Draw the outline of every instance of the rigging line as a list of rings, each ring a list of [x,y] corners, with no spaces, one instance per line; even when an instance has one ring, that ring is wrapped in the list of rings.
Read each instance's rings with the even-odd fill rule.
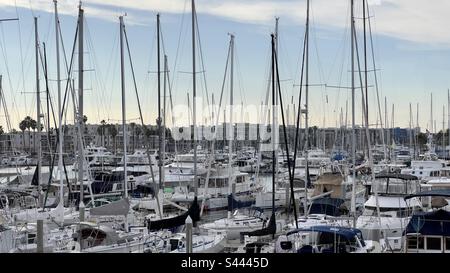
[[[28,58],[29,55],[28,55],[31,51],[32,53],[31,47],[32,41],[34,45],[33,35],[34,31],[31,27],[29,37],[26,47],[24,59],[24,62],[25,64],[27,59],[29,59],[29,61],[28,65],[26,64],[25,65],[26,69],[23,75],[29,75],[30,75],[29,71],[33,69],[34,66],[32,65],[33,61],[33,58]],[[25,91],[25,86],[24,89]],[[26,76],[22,76],[24,77]]]
[[[170,82],[170,74],[168,70],[167,73],[167,82],[169,94],[169,100],[171,115],[172,125],[174,129],[175,127],[175,119],[173,109],[172,90],[172,88]],[[178,158],[177,141],[174,137],[174,148],[175,158]],[[178,159],[177,161],[177,167],[179,168],[180,165],[179,164]],[[167,56],[165,62],[167,66]]]
[[[374,77],[376,94],[377,98],[378,111],[380,120],[381,132],[383,148],[385,146],[384,130],[383,123],[382,112],[381,110],[380,97],[378,85],[378,81],[376,67],[374,50],[372,33],[370,16],[369,7],[368,3],[366,3],[367,7],[369,33],[371,48],[373,67]],[[386,156],[386,150],[385,152],[385,158]]]
[[[321,60],[320,62],[320,57],[318,48],[318,44],[317,33],[315,28],[310,26],[311,31],[313,38],[313,43],[316,53],[317,60],[318,64],[319,76],[320,77],[319,80],[321,82],[325,82],[325,74],[323,68]],[[310,10],[311,8],[311,19],[312,23],[310,25],[314,26],[315,25],[314,16],[314,10],[313,6],[314,0],[313,2],[312,0]]]
[[[94,77],[90,76],[89,77],[90,82],[92,91],[91,96],[96,98],[97,99],[92,99],[90,100],[92,108],[96,109],[97,119],[97,121],[100,121],[105,115],[104,108],[105,110],[103,98],[104,98],[104,90],[100,84],[99,75],[97,72],[99,66],[96,65],[95,58],[95,53],[94,46],[88,41],[87,40],[86,44],[88,51],[88,52],[92,52],[91,57],[90,55],[89,62],[91,68],[92,66],[94,74]],[[100,102],[101,107],[95,107],[99,105],[95,105],[99,100]],[[95,92],[98,88],[101,92]],[[103,113],[103,115],[100,114],[101,110]]]
[[[220,114],[223,98],[223,96],[225,88],[227,82],[227,78],[228,66],[231,61],[230,58],[232,47],[232,43],[230,40],[230,44],[228,50],[225,68],[225,71],[223,79],[220,97],[219,102],[219,106],[217,110],[216,120],[215,124],[215,128],[217,128],[219,121],[221,115]],[[211,169],[211,165],[214,157],[214,151],[215,147],[217,130],[214,131],[214,136],[211,149],[212,151],[209,156],[208,159],[207,178],[205,183],[205,187],[208,186],[208,182],[210,174]],[[202,200],[200,214],[201,215],[203,214],[204,204],[206,200],[205,199],[207,198],[203,198]],[[225,122],[225,116],[224,118],[224,124]],[[225,127],[222,129],[225,130]],[[231,161],[231,159],[228,160]]]
[[[109,96],[106,97],[109,99],[108,107],[106,107],[106,103],[107,99],[105,97],[105,110],[107,114],[107,120],[110,120],[113,93],[114,81],[115,77],[114,77],[116,70],[118,60],[114,57],[115,53],[118,43],[118,30],[115,30],[114,33],[115,34],[113,43],[112,44],[112,49],[111,49],[105,77],[105,83],[104,84],[106,92],[109,90]],[[107,83],[111,83],[111,87],[107,89]],[[111,81],[109,80],[110,74],[112,77]],[[113,66],[111,69],[111,65]]]
[[[56,133],[56,146],[55,144],[52,160],[49,171],[50,175],[49,174],[48,185],[50,187],[53,176],[53,170],[55,163],[57,150],[59,146],[59,135],[62,130],[57,126],[55,112],[53,105],[52,100],[50,96],[48,96],[47,107],[50,106]],[[46,88],[47,94],[49,94],[48,89],[49,85],[48,84],[48,76],[47,59],[46,55],[45,42],[44,45],[44,75],[46,83]],[[63,161],[64,170],[68,188],[70,193],[70,184],[64,162]],[[52,156],[51,147],[50,134],[50,130],[48,130],[49,144],[49,148],[50,156]],[[47,190],[44,199],[44,204],[46,204],[48,196],[48,192]],[[42,63],[42,55],[41,50],[39,50],[41,58]],[[48,117],[48,122],[50,122],[50,117]],[[48,108],[47,111],[51,111]],[[64,103],[62,106],[64,107]],[[50,123],[48,126],[50,127]]]
[[[321,82],[325,82],[325,75],[320,58],[318,47],[317,36],[316,29],[310,26],[309,28],[312,29],[311,34],[312,32],[313,41],[312,43],[314,47],[316,53],[318,73],[319,75],[319,81]],[[320,103],[322,114],[323,112],[325,117],[330,114],[325,112],[330,108],[325,106],[329,103],[328,102],[326,103]],[[311,15],[310,15],[312,23],[309,25],[315,25],[314,16],[314,12],[313,3],[310,4]],[[325,89],[325,93],[322,87],[321,92],[322,90],[321,94],[322,102],[326,101],[324,97],[324,92],[326,97],[328,95],[326,91],[328,89]],[[311,105],[310,109],[314,109],[314,104],[309,104]]]
[[[167,57],[165,49],[165,47],[163,33],[161,23],[160,26],[160,31],[159,29],[161,40],[163,56],[166,57]],[[164,102],[166,102],[166,103],[163,103],[163,107],[162,108],[164,111],[163,116],[164,114],[164,124],[167,128],[166,117],[167,116],[166,109],[167,104],[166,99],[166,97],[164,97]],[[170,69],[164,65],[164,69],[163,69],[165,73],[164,75],[168,76],[169,71]],[[170,81],[168,81],[164,80],[164,84],[170,84]],[[169,87],[170,89],[170,86]]]
[[[65,90],[64,99],[62,104],[63,108],[62,109],[62,113],[58,113],[61,115],[61,119],[63,116],[64,108],[66,108],[66,111],[65,116],[67,120],[68,101],[70,99],[67,99],[67,107],[63,107],[66,103],[66,98],[70,88],[72,93],[73,92],[75,87],[74,87],[71,80],[74,57],[75,53],[76,43],[78,36],[78,23],[75,32],[73,45],[70,63],[70,66],[68,66],[67,58],[64,43],[62,36],[62,33],[60,24],[58,21],[58,28],[59,34],[61,38],[61,46],[63,53],[63,58],[66,70],[67,76],[67,80]],[[74,105],[75,109],[77,109],[76,102],[74,99]]]
[[[75,88],[72,84],[71,78],[75,51],[78,34],[78,23],[75,32],[70,64],[70,66],[68,66],[64,43],[62,36],[61,25],[58,19],[57,25],[62,47],[63,54],[63,58],[66,70],[67,76],[67,81],[64,98],[62,105],[61,113],[58,113],[61,119],[63,116],[64,108],[66,109],[64,127],[59,129],[61,130],[58,132],[64,134],[67,127],[66,125],[67,119],[68,104],[69,98],[66,106],[66,99],[69,89],[74,97],[74,88]],[[62,158],[65,176],[69,189],[70,187],[67,170],[66,170],[64,161],[64,157]],[[77,103],[75,97],[73,100],[74,110],[75,112],[77,108]],[[55,120],[56,123],[56,119]]]
[[[195,22],[197,33],[196,37],[197,37],[198,46],[202,71],[204,71],[203,76],[204,85],[206,96],[206,100],[208,109],[208,113],[210,113],[210,105],[209,96],[206,79],[206,72],[204,60],[203,56],[203,52],[201,42],[199,27],[198,22],[197,13],[195,9],[194,8],[195,14],[194,12],[195,18]]]
[[[92,52],[91,64],[94,68],[95,77],[97,86],[98,86],[101,92],[100,97],[100,102],[102,106],[102,108],[103,116],[107,116],[106,113],[106,106],[105,102],[106,94],[106,87],[103,81],[103,76],[101,72],[98,68],[99,64],[97,56],[90,31],[90,30],[86,17],[84,17],[84,25],[86,30],[87,38],[87,44],[89,52]],[[98,94],[99,93],[95,92],[94,93],[98,95]],[[99,111],[97,115],[100,115]],[[98,118],[100,121],[100,116]]]
[[[156,90],[156,81],[150,82],[150,73],[145,73],[145,77],[143,82],[141,82],[141,86],[140,90],[144,90],[144,95],[143,93],[142,100],[145,102],[149,102],[149,106],[152,107],[150,103],[153,101],[151,97],[152,90]],[[150,49],[150,53],[148,58],[147,71],[150,71],[152,67],[152,62],[154,55],[153,53],[156,52],[155,46],[157,41],[157,33],[158,32],[154,31],[152,36]],[[148,117],[151,121],[150,116],[151,114],[149,110]],[[161,31],[161,36],[162,34],[162,29]],[[162,42],[163,42],[163,38],[162,40],[161,38]],[[164,43],[163,43],[163,47],[164,47]]]
[[[9,64],[6,52],[7,48],[6,47],[4,32],[3,23],[0,22],[0,26],[2,35],[2,40],[0,40],[4,42],[0,42],[0,45],[3,56],[5,63],[6,70],[8,79],[8,82],[10,86],[10,90],[14,108],[15,111],[17,116],[16,116],[19,121],[20,119],[20,115],[19,115],[17,102],[16,102],[12,84],[11,75],[10,71]],[[5,96],[5,94],[2,95]]]
[[[348,20],[345,20],[345,26],[342,37],[341,42],[340,50],[337,51],[342,53],[335,55],[337,56],[341,56],[341,62],[340,60],[341,65],[339,69],[339,73],[338,86],[342,86],[343,74],[344,69],[345,61],[349,59],[348,52],[351,50],[346,50],[346,43],[347,39],[345,38],[349,36],[349,24]],[[341,98],[341,90],[339,87],[337,94],[335,102],[336,102],[336,106],[335,111],[338,111],[337,107],[338,109],[339,102]],[[347,6],[347,14],[346,18],[351,16],[350,15],[350,6]],[[333,70],[332,68],[330,71],[328,82],[331,77],[331,74]],[[346,93],[347,97],[347,101],[349,99],[349,95],[347,91]],[[336,57],[336,61],[337,63],[337,59]],[[333,66],[334,68],[334,63]]]
[[[295,69],[295,71],[292,77],[294,84],[292,86],[291,96],[292,98],[295,94],[294,93],[296,89],[295,82],[296,78],[295,78],[299,71],[298,72],[300,65],[300,59],[302,55],[302,49],[303,48],[299,47],[299,51],[297,55],[297,59]],[[301,37],[300,38],[301,40]]]
[[[290,62],[291,61],[291,57],[290,59],[287,48],[283,45],[288,44],[284,37],[286,36],[282,35],[279,35],[280,31],[278,31],[278,36],[276,37],[279,41],[278,46],[280,48],[279,53],[281,52],[283,54],[284,58],[281,57],[281,55],[280,55],[280,59],[283,64],[282,66],[285,67],[288,72],[289,76],[289,78],[293,79],[295,74],[292,73],[292,66]],[[282,81],[281,79],[280,82]],[[292,93],[291,96],[293,95]]]
[[[19,18],[19,20],[17,20],[18,29],[19,43],[20,54],[21,64],[22,77],[23,93],[25,90],[25,82],[24,63],[23,53],[22,42],[22,36],[21,32],[20,21],[17,5],[17,1],[15,0],[15,5],[16,17]],[[24,96],[24,102],[26,106],[26,96]]]
[[[123,24],[123,30],[125,38],[128,55],[132,74],[133,82],[134,84],[137,101],[140,118],[141,123],[144,128],[147,128],[144,124],[141,106],[140,103],[138,91],[135,77],[134,68],[131,55],[128,38],[127,35],[125,26]],[[154,171],[153,173],[152,160],[150,154],[149,147],[150,145],[147,145],[147,154],[149,162],[149,165],[151,173],[152,183],[155,184]],[[150,138],[147,138],[147,140],[150,144]],[[157,195],[156,193],[155,198],[159,199],[158,198]],[[159,174],[160,176],[164,174]],[[159,201],[157,202],[163,202],[161,201],[163,200]]]
[[[177,47],[175,57],[173,69],[173,71],[176,71],[177,67],[179,54],[181,37],[183,32],[183,28],[185,17],[186,12],[186,8],[188,0],[185,0],[182,14],[182,18],[180,24],[180,31],[178,37]],[[174,76],[170,85],[173,89],[175,78],[178,77],[176,78],[180,77],[178,75],[175,77],[176,76]],[[186,33],[185,36],[183,37],[186,37]],[[176,75],[175,72],[174,75]]]
[[[342,35],[340,41],[337,52],[339,54],[335,54],[334,56],[332,66],[331,64],[330,69],[328,75],[326,79],[326,82],[329,82],[331,78],[332,73],[334,70],[334,68],[337,63],[338,56],[340,56],[344,59],[347,59],[343,57],[342,56],[348,51],[343,47],[345,47],[346,37],[348,37],[348,31],[349,25],[348,20],[345,20],[345,25],[343,29]],[[349,8],[347,8],[347,14],[349,17]]]
[[[362,83],[363,82],[362,77],[359,57],[358,42],[357,43],[356,29],[353,27],[352,39],[354,39],[356,52],[356,56],[358,68],[359,72],[360,86],[362,97],[362,109],[364,117],[367,113],[365,109],[364,92],[363,86]],[[380,209],[379,207],[378,192],[378,185],[377,183],[374,189],[377,211],[378,219],[378,223],[381,227]],[[370,146],[370,138],[368,124],[365,124],[365,129],[367,145]],[[372,170],[373,169],[373,165],[371,149],[369,147],[368,152],[369,162],[369,166]],[[371,171],[371,179],[372,183],[375,183],[375,172]],[[365,119],[366,121],[367,123],[367,119]]]
[[[292,169],[295,176],[295,169],[298,147],[300,138],[299,133],[300,135],[300,131],[301,109],[301,102],[303,87],[304,72],[306,55],[306,46],[308,34],[307,36],[307,30],[305,30],[303,45],[302,63],[301,67],[300,80],[299,90],[298,107],[297,111],[296,130],[294,145],[294,151],[293,164]],[[296,226],[298,229],[298,223],[296,215],[296,210],[294,216],[295,218]],[[293,179],[294,178],[290,179],[290,185],[292,189],[294,180]],[[295,209],[295,199],[292,200],[293,204],[293,205]],[[307,133],[305,129],[305,134],[307,137],[308,133],[308,131]],[[305,192],[305,198],[307,198],[307,192]]]
[[[31,1],[32,0],[29,0],[29,8],[32,14],[32,17],[36,17],[35,14],[35,12],[32,6]],[[16,5],[17,7],[17,4]]]
[[[50,38],[49,38],[52,33],[53,35],[54,29],[52,27],[53,20],[48,20],[48,24],[47,31],[45,38],[45,39],[42,40],[48,42]],[[52,50],[53,48],[52,42],[51,44],[50,42],[50,46],[49,50]],[[43,38],[44,38],[44,36],[40,36]]]
[[[12,131],[12,127],[11,124],[8,110],[5,98],[4,91],[3,87],[1,87],[0,92],[0,102],[2,106],[3,104],[3,110],[5,114],[5,119],[7,124],[7,128],[10,133]],[[14,147],[13,148],[14,150]]]
[[[242,100],[245,104],[247,103],[244,90],[243,87],[243,81],[242,72],[240,68],[241,67],[240,64],[238,52],[236,47],[235,45],[234,52],[236,63],[236,72],[238,76],[238,82],[239,90],[241,97],[241,102]]]
[[[285,144],[286,153],[287,157],[288,169],[290,181],[293,181],[294,171],[295,173],[295,167],[291,169],[289,149],[289,146],[287,136],[285,119],[284,115],[282,95],[280,84],[279,72],[278,67],[277,50],[273,49],[274,61],[275,61],[276,69],[277,70],[272,73],[276,73],[277,88],[278,90],[280,104],[281,108],[281,112],[283,127],[284,138]],[[297,218],[296,206],[294,192],[293,183],[290,183],[290,188],[291,194],[290,198],[292,199],[293,203],[294,216],[296,224],[296,227],[298,227]],[[275,188],[273,185],[273,194],[275,194]],[[272,33],[272,44],[274,44],[273,35]],[[305,190],[305,195],[307,199],[307,197],[306,193],[307,193]],[[279,128],[275,128],[276,131]],[[294,160],[295,162],[295,157]]]

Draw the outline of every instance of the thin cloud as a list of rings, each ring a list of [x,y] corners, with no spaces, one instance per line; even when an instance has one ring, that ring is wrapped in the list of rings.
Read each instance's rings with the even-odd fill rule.
[[[450,46],[450,28],[446,27],[450,24],[450,19],[447,13],[450,8],[450,0],[434,0],[431,5],[429,1],[417,0],[369,0],[372,15],[374,15],[373,24],[373,31],[378,34],[422,44]],[[273,18],[277,16],[282,17],[284,21],[299,25],[304,23],[306,8],[306,0],[286,0],[282,1],[268,0],[248,0],[244,1],[232,0],[196,0],[196,6],[198,14],[207,14],[242,23],[265,25],[273,24]],[[125,2],[121,0],[88,0],[82,2],[89,16],[109,21],[117,21],[117,17],[125,12],[128,14],[127,23],[134,24],[148,24],[148,17],[144,12],[155,12],[179,14],[185,11],[190,12],[191,1],[185,0],[130,0]],[[342,28],[348,25],[349,0],[312,0],[311,3],[314,23],[320,27],[333,28]],[[53,2],[48,0],[19,0],[15,1],[7,0],[0,0],[0,6],[11,7],[31,8],[35,11],[53,12]],[[59,1],[59,12],[63,14],[76,16],[79,1],[73,0]],[[361,9],[361,1],[355,1],[357,9]]]

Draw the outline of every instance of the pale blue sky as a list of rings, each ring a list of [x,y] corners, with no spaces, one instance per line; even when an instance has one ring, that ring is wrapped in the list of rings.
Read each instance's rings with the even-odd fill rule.
[[[121,118],[120,103],[120,64],[118,46],[118,16],[126,12],[125,21],[146,122],[154,124],[156,116],[156,74],[152,73],[156,70],[156,47],[155,43],[156,13],[160,10],[163,35],[173,81],[174,104],[187,104],[187,91],[192,96],[191,74],[183,73],[191,71],[190,1],[180,0],[161,1],[157,0],[141,1],[92,0],[83,2],[87,26],[85,52],[85,67],[96,72],[85,72],[85,112],[92,123],[105,119],[114,122]],[[372,24],[380,92],[384,112],[384,95],[388,100],[389,120],[393,102],[395,106],[395,125],[405,127],[409,125],[409,103],[413,103],[414,121],[416,117],[416,104],[420,102],[419,125],[425,129],[430,121],[430,92],[434,97],[434,115],[439,130],[442,126],[442,107],[447,105],[447,90],[450,86],[450,32],[446,12],[450,9],[448,1],[437,0],[432,7],[427,1],[409,0],[371,1]],[[304,33],[305,1],[256,1],[214,1],[197,0],[199,28],[208,89],[218,99],[223,76],[230,32],[236,35],[237,62],[235,80],[235,103],[258,104],[265,99],[270,56],[270,34],[274,29],[275,16],[280,16],[280,73],[285,103],[290,102],[292,94],[298,101],[298,87],[293,88],[293,83],[298,84],[300,66],[299,61]],[[0,72],[3,76],[3,85],[13,125],[17,129],[19,120],[28,114],[35,116],[35,88],[33,15],[38,16],[40,41],[47,44],[50,79],[56,79],[53,1],[0,0],[0,18],[20,17],[20,22],[5,22],[0,24]],[[310,58],[310,83],[350,86],[349,0],[312,0],[312,14]],[[341,108],[345,109],[345,100],[350,98],[350,91],[314,86],[310,92],[311,123],[321,126],[324,120],[327,126],[335,126]],[[60,1],[60,18],[66,52],[69,58],[76,26],[77,1]],[[138,116],[131,74],[127,72],[127,117],[135,120]],[[370,123],[374,124],[377,112],[374,88],[370,88]],[[202,74],[198,74],[198,96],[204,95]],[[357,16],[361,17],[361,1],[355,1]],[[56,83],[51,81],[51,91],[56,100]],[[360,95],[357,99],[357,112],[360,113]],[[2,109],[0,123],[6,127]],[[373,74],[369,74],[369,83],[373,85]],[[187,114],[179,122],[187,122]],[[174,67],[178,47],[177,67]],[[41,90],[45,84],[41,80]]]

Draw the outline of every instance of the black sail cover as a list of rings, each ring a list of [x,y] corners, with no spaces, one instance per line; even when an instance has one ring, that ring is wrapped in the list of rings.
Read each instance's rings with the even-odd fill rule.
[[[276,232],[276,226],[275,213],[272,213],[268,224],[266,227],[259,230],[257,230],[249,232],[240,232],[241,238],[246,235],[251,236],[259,236],[274,235]]]
[[[228,197],[228,211],[232,211],[236,209],[247,207],[249,207],[255,204],[255,200],[244,201],[236,200],[234,194],[229,194]]]
[[[39,166],[37,165],[31,181],[31,185],[37,186],[39,185],[38,176],[38,170]]]
[[[189,209],[184,213],[180,215],[174,217],[162,219],[154,221],[148,220],[147,222],[148,230],[150,231],[154,231],[166,229],[170,229],[178,227],[184,225],[188,215],[189,216],[190,216],[194,224],[200,220],[200,208],[197,201],[197,197],[195,197]]]

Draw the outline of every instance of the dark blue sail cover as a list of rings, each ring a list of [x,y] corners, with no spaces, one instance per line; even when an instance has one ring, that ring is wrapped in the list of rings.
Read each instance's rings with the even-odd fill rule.
[[[339,198],[335,198],[323,197],[325,198],[320,198],[313,201],[311,205],[310,212],[308,213],[313,214],[323,214],[331,216],[341,216],[342,214],[342,205],[344,204],[345,200]]]
[[[407,226],[405,230],[406,234],[411,233],[419,233],[423,235],[450,236],[450,212],[441,209],[431,212],[421,212],[413,215]]]
[[[249,207],[255,204],[255,200],[244,201],[236,200],[234,195],[233,194],[229,194],[231,195],[228,195],[228,211],[232,211],[236,209],[247,207]]]
[[[433,189],[435,190],[424,191],[413,194],[408,195],[404,197],[404,200],[407,200],[416,197],[425,197],[429,196],[436,197],[450,197],[450,190],[448,189]]]
[[[363,243],[362,233],[361,230],[353,228],[342,227],[328,226],[312,226],[314,227],[306,228],[301,228],[291,231],[287,233],[287,236],[300,232],[309,232],[307,231],[316,232],[340,235],[348,240],[352,240],[356,235]]]

